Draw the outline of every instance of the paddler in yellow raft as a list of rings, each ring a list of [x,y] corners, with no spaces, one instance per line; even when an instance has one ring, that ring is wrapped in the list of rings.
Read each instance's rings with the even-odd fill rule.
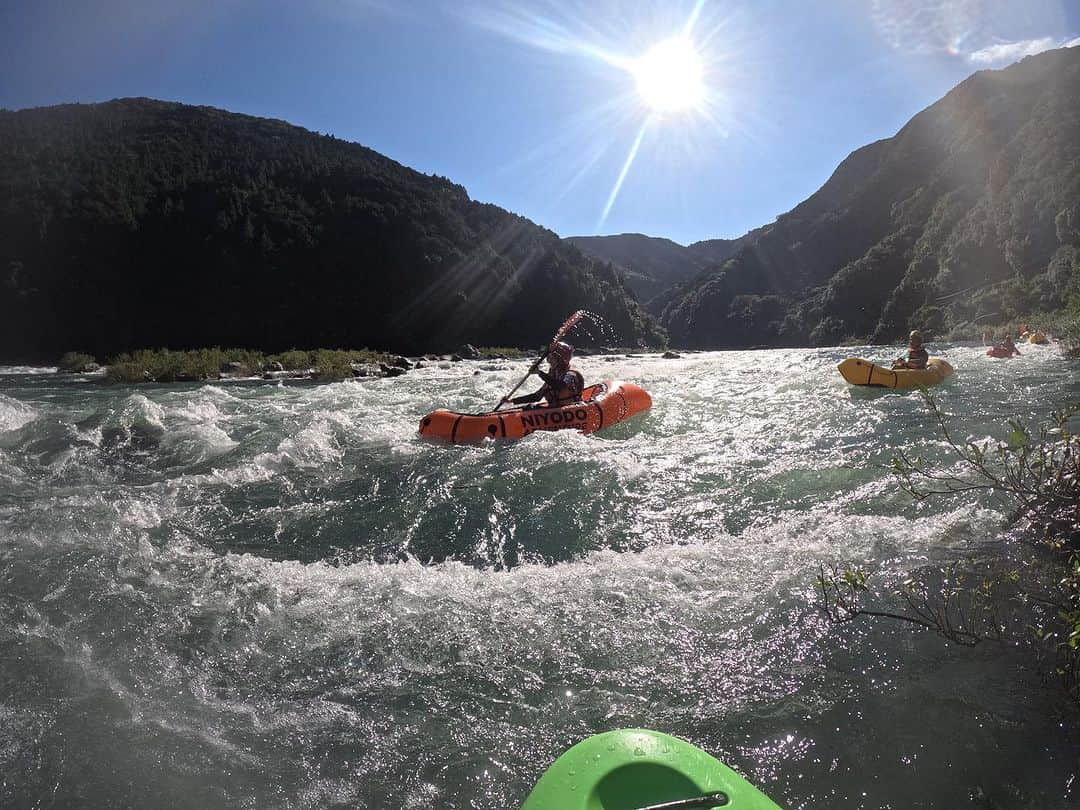
[[[892,363],[892,369],[926,369],[929,361],[929,354],[924,346],[922,333],[918,330],[912,330],[909,336],[909,343],[907,356],[898,358]]]
[[[896,389],[903,389],[934,385],[941,382],[954,373],[952,366],[942,358],[930,358],[919,329],[910,333],[907,355],[894,360],[891,367],[877,365],[868,360],[852,357],[844,359],[837,367],[846,382],[852,385]]]

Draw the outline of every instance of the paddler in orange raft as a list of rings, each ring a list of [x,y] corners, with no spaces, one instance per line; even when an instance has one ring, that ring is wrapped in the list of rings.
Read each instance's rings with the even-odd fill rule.
[[[546,372],[539,368],[545,356],[537,359],[530,368],[528,376],[535,373],[544,381],[544,385],[534,393],[514,398],[503,397],[497,408],[505,404],[526,405],[545,400],[549,406],[560,406],[581,402],[584,385],[584,379],[582,373],[571,366],[574,351],[572,346],[562,341],[551,342],[546,353],[550,369]]]

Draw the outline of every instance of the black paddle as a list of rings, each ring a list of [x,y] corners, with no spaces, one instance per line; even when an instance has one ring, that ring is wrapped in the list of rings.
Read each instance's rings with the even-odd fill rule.
[[[496,406],[494,410],[497,410],[507,403],[514,394],[536,370],[541,362],[546,358],[550,351],[549,345],[533,363],[527,373],[508,394],[504,396]]]
[[[691,810],[691,808],[710,808],[728,805],[729,797],[723,791],[693,798],[662,803],[639,808],[637,810]]]

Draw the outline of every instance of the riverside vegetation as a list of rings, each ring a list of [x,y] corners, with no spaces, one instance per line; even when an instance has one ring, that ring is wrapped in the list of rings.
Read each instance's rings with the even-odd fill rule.
[[[772,222],[736,240],[719,240],[682,247],[663,240],[623,236],[574,240],[584,251],[622,267],[629,275],[671,280],[662,293],[649,289],[649,310],[661,317],[673,345],[686,347],[829,346],[853,340],[886,344],[916,328],[944,337],[953,329],[977,331],[987,323],[1002,323],[1035,311],[1057,313],[1074,297],[1080,275],[1080,46],[1041,53],[1003,70],[977,72],[906,124],[896,135],[862,147],[844,160],[818,192]]]
[[[1034,428],[1013,420],[1006,440],[964,440],[953,436],[947,416],[929,393],[923,393],[940,437],[951,450],[951,463],[932,464],[901,451],[893,460],[893,469],[902,488],[917,500],[980,492],[1012,502],[1011,522],[1022,547],[1016,558],[996,558],[920,569],[893,589],[891,596],[872,592],[870,574],[855,564],[822,565],[818,578],[820,608],[837,624],[864,616],[900,620],[928,629],[957,644],[970,647],[987,641],[1027,647],[1038,660],[1049,656],[1070,698],[1080,704],[1080,436],[1073,431],[1080,405],[1055,412],[1049,423]],[[892,599],[899,600],[899,609],[889,606]]]
[[[221,377],[284,376],[300,376],[324,380],[338,380],[361,376],[396,376],[427,361],[450,361],[464,359],[460,354],[444,356],[430,355],[414,360],[398,355],[366,349],[354,350],[292,350],[273,354],[247,349],[224,349],[215,347],[195,350],[141,350],[121,354],[105,363],[106,380],[117,383],[202,381]],[[59,371],[73,373],[91,373],[101,369],[94,356],[79,352],[68,352],[62,356],[57,366]],[[526,355],[523,350],[513,347],[474,347],[467,345],[460,350],[471,359],[517,359]]]
[[[631,235],[563,240],[521,217],[472,200],[459,184],[413,171],[369,149],[272,120],[146,99],[0,112],[0,344],[11,361],[43,361],[75,345],[104,356],[147,345],[256,345],[273,352],[297,345],[384,346],[403,353],[463,343],[533,345],[545,339],[547,326],[580,306],[601,314],[629,344],[699,348],[841,344],[850,340],[889,343],[915,327],[938,336],[972,332],[1034,312],[1059,313],[1075,298],[1080,276],[1080,47],[1042,53],[1003,70],[977,72],[909,122],[894,136],[860,148],[841,163],[820,190],[789,212],[735,240],[710,239],[685,248],[667,240]]]
[[[75,346],[103,358],[141,346],[256,346],[272,352],[295,346],[384,346],[398,352],[443,351],[459,345],[539,345],[568,311],[584,307],[601,315],[624,340],[636,345],[662,345],[665,335],[653,318],[643,311],[611,265],[588,257],[553,233],[500,208],[471,200],[463,187],[441,177],[423,175],[362,146],[272,120],[147,99],[126,99],[103,103],[0,112],[0,346],[8,362],[44,362]]]

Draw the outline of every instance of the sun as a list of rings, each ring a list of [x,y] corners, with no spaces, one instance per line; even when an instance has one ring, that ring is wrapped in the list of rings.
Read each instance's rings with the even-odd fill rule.
[[[692,42],[685,37],[674,37],[657,43],[632,64],[632,73],[636,80],[637,91],[645,104],[654,112],[667,113],[700,108],[706,97],[703,62]]]

